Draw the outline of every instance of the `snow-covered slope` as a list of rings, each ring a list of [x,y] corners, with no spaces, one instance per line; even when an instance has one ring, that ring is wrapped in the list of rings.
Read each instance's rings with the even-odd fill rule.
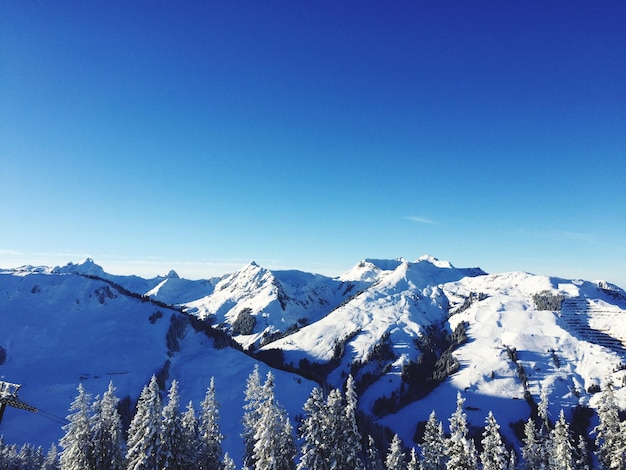
[[[303,360],[320,363],[338,360],[337,365],[327,379],[335,386],[339,386],[348,373],[356,374],[356,379],[371,380],[372,375],[381,377],[362,397],[361,406],[369,412],[375,399],[401,387],[401,372],[403,367],[420,356],[421,350],[414,345],[417,339],[426,335],[429,327],[449,328],[446,324],[448,301],[440,286],[444,283],[461,279],[468,275],[485,274],[479,270],[458,269],[446,262],[442,262],[431,257],[423,257],[412,263],[402,259],[389,261],[379,260],[364,260],[342,277],[352,276],[361,281],[370,283],[364,289],[316,323],[306,326],[296,333],[267,345],[263,349],[279,349],[283,351],[285,362],[297,367]],[[355,363],[359,370],[355,372]]]
[[[198,299],[211,294],[214,290],[218,279],[202,280],[189,280],[180,278],[174,271],[170,271],[167,276],[154,287],[145,293],[148,297],[170,304],[184,304]]]
[[[575,281],[521,273],[506,273],[462,279],[442,285],[444,293],[450,300],[452,314],[448,321],[451,329],[461,322],[467,323],[468,341],[454,352],[461,364],[461,368],[426,398],[403,409],[400,413],[409,413],[417,419],[426,420],[428,413],[446,403],[441,416],[449,416],[454,405],[453,397],[460,390],[465,394],[469,421],[478,426],[483,423],[488,410],[492,410],[501,424],[510,423],[528,416],[529,408],[524,399],[525,390],[538,402],[541,390],[547,389],[550,399],[551,415],[555,420],[561,407],[569,413],[575,405],[595,405],[595,396],[587,391],[594,385],[602,385],[610,375],[616,384],[623,384],[624,373],[621,366],[626,360],[622,343],[618,340],[626,325],[626,303],[618,298],[624,293],[614,289],[615,297],[607,294],[598,283]],[[542,300],[564,301],[560,310],[542,307]],[[501,428],[513,441],[513,431],[508,425]],[[570,307],[581,304],[592,307],[580,312]],[[382,423],[395,422],[396,414],[383,418]],[[403,436],[411,436],[415,427],[407,426]],[[624,406],[626,397],[621,389],[618,394]],[[597,334],[603,334],[604,343],[597,341]],[[605,319],[601,327],[598,323],[598,315]],[[609,336],[616,339],[612,341],[605,340]],[[520,376],[520,370],[525,377],[524,382]],[[610,316],[611,328],[606,322]]]
[[[463,278],[464,272],[451,267],[440,267],[425,259],[413,263],[403,260],[384,263],[372,261],[361,263],[349,273],[372,281],[372,274],[376,276],[373,283],[319,321],[304,328],[298,332],[264,347],[282,349],[286,354],[286,361],[293,362],[305,358],[315,361],[330,361],[334,354],[334,345],[348,340],[349,351],[344,357],[344,372],[354,360],[364,361],[385,333],[389,333],[394,347],[402,358],[397,365],[401,366],[403,360],[416,357],[420,353],[406,346],[421,333],[424,327],[442,319],[442,303],[448,302],[437,285],[444,281]]]
[[[379,414],[379,422],[399,432],[406,443],[412,441],[418,421],[425,421],[433,408],[445,419],[453,412],[457,390],[465,394],[470,423],[481,427],[488,411],[493,410],[501,424],[510,424],[528,417],[530,409],[524,398],[527,393],[537,401],[544,387],[550,394],[552,416],[556,417],[560,408],[570,409],[577,405],[594,405],[594,395],[588,392],[611,376],[615,383],[622,384],[624,379],[626,324],[626,297],[621,289],[603,283],[566,280],[523,273],[486,274],[477,269],[460,269],[431,257],[423,257],[412,263],[402,260],[385,261],[365,260],[349,271],[348,276],[371,283],[364,290],[319,321],[263,348],[282,350],[285,363],[295,367],[312,362],[333,364],[327,380],[338,387],[350,372],[360,384],[360,407],[371,415]],[[431,392],[417,401],[411,399],[405,374],[411,364],[416,364],[423,352],[423,338],[441,331],[453,332],[462,324],[468,339],[452,350],[459,367]],[[503,426],[505,434],[514,439],[511,427]],[[626,406],[626,397],[621,390],[618,395]]]
[[[52,268],[40,267],[38,270],[54,274],[74,274],[107,280],[133,293],[144,295],[168,304],[181,304],[192,301],[212,293],[215,285],[220,279],[195,280],[181,279],[173,269],[166,275],[148,279],[132,275],[128,276],[114,275],[107,273],[89,257],[81,263],[76,264],[70,263],[64,266]],[[22,270],[31,271],[28,267],[23,267]]]
[[[274,335],[295,330],[318,319],[341,302],[351,289],[352,284],[323,276],[294,271],[271,271],[258,265],[253,261],[238,271],[221,279],[216,285],[212,293],[200,299],[186,303],[187,312],[205,320],[213,322],[234,335],[235,339],[245,347],[266,342]],[[249,317],[247,322],[242,321],[243,317]]]
[[[491,409],[511,442],[515,440],[510,424],[529,417],[528,399],[538,401],[541,389],[549,391],[551,415],[556,418],[559,408],[596,404],[597,396],[591,393],[610,376],[618,388],[617,397],[625,407],[626,321],[626,292],[607,283],[570,280],[517,272],[488,275],[478,268],[461,268],[425,255],[415,261],[364,259],[337,279],[298,271],[271,271],[253,262],[220,279],[188,281],[173,273],[152,279],[109,275],[91,260],[56,268],[28,266],[0,271],[0,380],[23,384],[19,397],[55,416],[65,416],[79,381],[93,394],[102,393],[112,378],[119,395],[135,398],[152,374],[167,369],[169,378],[180,380],[183,404],[190,399],[199,404],[211,376],[215,376],[218,398],[222,402],[223,432],[229,437],[223,446],[234,456],[241,455],[240,421],[246,377],[260,358],[275,366],[340,387],[350,372],[358,384],[359,407],[382,424],[398,432],[407,444],[411,443],[418,423],[425,420],[433,408],[444,422],[452,414],[458,390],[465,396],[469,423],[480,427]],[[33,442],[46,446],[61,435],[59,424],[12,408],[6,412],[0,431],[8,442]],[[296,375],[276,369],[277,394],[293,418],[298,415],[314,383]],[[186,314],[204,328],[214,328],[232,335],[234,340],[251,351],[246,355],[234,348],[215,349],[214,340],[193,329]]]
[[[0,271],[0,358],[0,380],[21,384],[19,399],[41,410],[36,414],[8,407],[0,426],[0,432],[7,442],[22,444],[28,442],[47,448],[63,434],[61,424],[81,382],[92,395],[102,394],[112,379],[119,398],[128,396],[135,400],[152,375],[161,373],[167,379],[166,386],[175,378],[180,382],[181,403],[192,400],[198,410],[211,377],[215,377],[217,399],[221,402],[222,432],[227,436],[223,447],[236,458],[241,455],[242,445],[240,439],[245,380],[259,362],[230,347],[215,349],[214,340],[194,330],[179,312],[136,296],[125,295],[103,280],[85,277],[84,274],[111,279],[96,268],[78,273],[73,269],[24,268]],[[293,416],[299,413],[314,384],[290,373],[274,370],[278,398]],[[270,369],[261,363],[260,373],[264,374]]]

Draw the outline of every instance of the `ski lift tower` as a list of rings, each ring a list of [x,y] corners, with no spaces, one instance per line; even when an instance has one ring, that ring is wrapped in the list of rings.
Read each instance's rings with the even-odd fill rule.
[[[4,412],[7,405],[35,413],[38,411],[35,407],[29,405],[19,400],[17,393],[21,385],[0,381],[0,423],[1,423]]]

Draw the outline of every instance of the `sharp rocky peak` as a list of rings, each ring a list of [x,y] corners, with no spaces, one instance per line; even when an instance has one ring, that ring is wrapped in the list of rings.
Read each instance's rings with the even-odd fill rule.
[[[180,279],[180,277],[176,271],[172,269],[173,270],[170,270],[166,276],[167,279]]]
[[[95,263],[93,259],[88,257],[82,263],[76,264],[71,262],[66,265],[62,267],[56,267],[52,269],[52,272],[56,274],[72,274],[93,275],[102,276],[106,273],[101,266]]]

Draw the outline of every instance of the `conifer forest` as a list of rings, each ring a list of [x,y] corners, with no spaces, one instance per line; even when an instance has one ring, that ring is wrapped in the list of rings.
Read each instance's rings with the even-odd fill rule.
[[[303,407],[303,414],[292,419],[276,399],[274,377],[269,371],[264,379],[256,366],[247,379],[242,420],[244,432],[240,435],[244,462],[237,462],[222,450],[223,435],[220,431],[220,407],[215,395],[215,381],[211,379],[204,398],[197,409],[191,401],[184,406],[180,402],[178,381],[173,380],[167,391],[161,389],[155,375],[141,392],[132,415],[127,417],[112,381],[102,396],[91,397],[80,384],[76,398],[70,405],[63,437],[47,450],[27,444],[20,447],[0,440],[0,469],[13,470],[31,469],[54,470],[157,470],[166,469],[233,470],[238,468],[261,470],[503,470],[523,469],[527,470],[626,469],[626,421],[622,420],[610,381],[603,387],[596,425],[591,432],[578,433],[578,425],[567,421],[563,410],[555,417],[548,415],[548,397],[544,392],[527,421],[520,423],[520,443],[505,442],[493,412],[488,412],[482,429],[470,429],[464,410],[465,399],[458,392],[456,407],[446,424],[432,411],[415,443],[403,443],[398,435],[371,425],[359,417],[354,379],[348,376],[343,390],[314,388]]]

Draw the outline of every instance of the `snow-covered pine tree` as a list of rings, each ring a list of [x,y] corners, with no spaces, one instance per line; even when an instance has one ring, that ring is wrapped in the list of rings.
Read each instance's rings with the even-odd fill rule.
[[[305,416],[299,431],[303,442],[301,450],[301,459],[297,466],[297,470],[326,470],[329,466],[329,458],[333,444],[326,439],[326,424],[327,416],[326,403],[321,388],[315,387],[304,405]]]
[[[560,411],[559,418],[550,434],[550,444],[549,461],[551,470],[572,470],[576,469],[574,453],[574,449],[571,440],[569,425],[565,418],[562,408]]]
[[[255,436],[257,424],[260,418],[260,411],[261,403],[265,400],[263,388],[260,377],[258,365],[255,364],[254,368],[247,379],[246,388],[244,392],[245,396],[244,412],[242,421],[243,427],[242,437],[244,442],[244,454],[243,458],[245,467],[254,468],[254,462],[253,458],[255,441],[254,436]]]
[[[43,465],[44,461],[43,451],[41,447],[36,447],[29,443],[22,445],[17,457],[18,457],[19,464],[16,470],[40,469]]]
[[[539,422],[539,427],[536,436],[538,442],[543,468],[549,468],[550,464],[550,444],[551,437],[550,433],[552,426],[549,415],[549,398],[548,389],[545,387],[540,390],[540,400],[538,404],[537,411]]]
[[[292,427],[286,412],[275,399],[274,388],[274,378],[272,373],[268,372],[263,388],[263,394],[264,400],[260,403],[259,414],[259,419],[255,428],[253,453],[252,458],[255,470],[292,470],[294,466],[294,461],[296,450],[292,432]]]
[[[19,468],[20,463],[18,459],[18,452],[16,444],[9,445],[4,443],[4,439],[2,435],[0,435],[0,470],[8,469]]]
[[[85,392],[82,382],[78,387],[78,395],[72,403],[70,407],[70,413],[66,419],[70,422],[62,427],[65,432],[59,443],[63,449],[60,456],[60,465],[63,470],[81,470],[92,468],[93,463],[92,442],[90,416],[91,396]]]
[[[368,461],[367,470],[384,470],[384,466],[382,461],[380,457],[380,453],[372,436],[368,435],[367,457]]]
[[[430,415],[425,427],[423,441],[421,447],[422,460],[421,465],[421,470],[445,470],[447,461],[446,448],[446,441],[441,422],[437,418],[434,409]]]
[[[216,398],[214,378],[212,376],[203,401],[201,404],[198,435],[199,444],[198,455],[198,468],[204,470],[219,470],[222,466],[222,444],[223,436],[220,431],[219,424],[219,405]]]
[[[537,414],[540,421],[540,434],[543,436],[547,436],[549,434],[549,430],[551,426],[548,412],[549,398],[547,388],[543,387],[540,392],[540,400],[537,406]]]
[[[591,466],[587,444],[586,439],[580,434],[576,450],[576,461],[575,465],[578,470],[590,470]]]
[[[119,400],[115,395],[115,388],[111,380],[106,392],[103,395],[101,399],[94,400],[93,407],[93,415],[91,418],[91,428],[93,452],[93,469],[98,470],[121,470],[124,468],[123,449],[123,439],[121,419],[117,408]]]
[[[483,435],[482,443],[483,449],[480,455],[480,459],[483,470],[506,470],[509,463],[509,455],[502,441],[499,430],[500,426],[497,423],[493,413],[489,411],[486,421],[486,426]]]
[[[328,395],[325,409],[326,413],[326,417],[324,421],[325,435],[330,445],[328,460],[328,464],[331,469],[344,470],[352,470],[355,468],[347,464],[348,460],[347,456],[351,454],[351,449],[349,449],[346,439],[345,428],[345,418],[343,398],[340,389],[333,389]]]
[[[450,436],[446,441],[446,452],[448,457],[447,470],[472,470],[478,468],[478,460],[476,450],[473,441],[468,438],[468,429],[466,415],[463,410],[464,400],[459,392],[457,395],[457,407],[450,419]]]
[[[295,460],[297,453],[297,449],[294,438],[294,432],[292,424],[287,411],[278,403],[276,403],[281,424],[282,431],[278,440],[278,446],[280,458],[277,468],[293,470],[295,469]]]
[[[509,456],[507,470],[516,470],[517,466],[517,455],[515,449],[511,449]]]
[[[415,450],[415,448],[411,448],[410,456],[409,457],[409,461],[407,464],[407,470],[419,470],[420,466],[419,457],[418,459],[417,453]]]
[[[235,470],[236,466],[234,461],[227,452],[224,454],[222,470]]]
[[[404,461],[405,455],[402,449],[402,443],[397,433],[392,438],[385,461],[385,466],[386,470],[405,470],[405,465]]]
[[[58,449],[56,445],[52,444],[45,457],[42,465],[40,470],[59,470],[60,468]]]
[[[544,452],[542,448],[542,441],[539,437],[535,423],[532,418],[529,418],[525,424],[524,429],[524,434],[522,450],[522,457],[524,461],[526,470],[544,470],[546,467],[544,460]]]
[[[163,408],[160,432],[159,469],[165,469],[180,470],[188,467],[185,458],[185,452],[187,444],[185,441],[185,435],[182,426],[180,407],[180,398],[178,388],[178,382],[173,379],[168,394],[168,402]]]
[[[345,430],[351,427],[352,423],[349,418],[350,414],[346,412],[346,407],[340,390],[336,389],[331,390],[325,401],[321,392],[317,387],[312,392],[304,407],[307,415],[301,428],[301,435],[304,440],[301,462],[297,465],[299,470],[324,470],[328,469],[345,470],[353,470],[360,468],[362,464],[353,449],[349,447],[352,433]]]
[[[602,392],[597,410],[599,423],[595,428],[597,450],[596,453],[600,462],[605,469],[621,469],[626,468],[626,434],[620,431],[621,426],[619,416],[619,409],[614,395],[613,384],[611,380],[607,380]]]
[[[127,470],[158,470],[159,457],[161,421],[161,414],[162,408],[159,388],[156,376],[153,375],[149,384],[144,387],[138,400],[136,412],[129,426],[126,460],[127,464]]]
[[[190,401],[187,406],[186,411],[182,414],[181,421],[182,432],[184,437],[185,447],[184,452],[184,458],[187,463],[187,469],[198,469],[199,467],[197,460],[199,441],[198,421],[196,415],[192,402]]]
[[[351,374],[349,374],[346,383],[345,402],[344,425],[343,423],[345,448],[350,450],[345,454],[345,465],[349,468],[354,469],[363,468],[359,456],[362,450],[361,441],[362,437],[358,428],[356,419],[356,415],[358,399],[356,392],[356,387],[355,382]]]

